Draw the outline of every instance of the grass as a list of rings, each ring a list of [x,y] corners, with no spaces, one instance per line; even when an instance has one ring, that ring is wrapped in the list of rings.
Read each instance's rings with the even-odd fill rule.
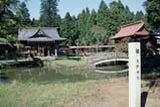
[[[74,66],[78,67],[76,66],[82,66],[86,64],[84,61],[80,60],[73,60],[67,59],[63,59],[61,60],[55,60],[53,63],[58,65],[70,67],[76,67]]]
[[[0,87],[0,106],[3,107],[60,107],[66,105],[70,103],[76,103],[85,99],[85,98],[90,92],[89,84],[95,84],[98,82],[94,80],[90,80],[92,81],[81,82],[71,83],[60,84],[62,83],[56,84],[41,84],[27,83],[23,83],[15,81],[11,82],[13,83],[5,84],[1,84]],[[99,80],[99,82],[102,82],[107,80]]]

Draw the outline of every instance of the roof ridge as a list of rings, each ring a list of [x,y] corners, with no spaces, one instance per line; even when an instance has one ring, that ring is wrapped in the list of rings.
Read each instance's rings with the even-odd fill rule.
[[[135,22],[122,25],[121,28],[127,27],[133,25],[143,23],[144,25],[144,21],[142,20],[137,21]]]

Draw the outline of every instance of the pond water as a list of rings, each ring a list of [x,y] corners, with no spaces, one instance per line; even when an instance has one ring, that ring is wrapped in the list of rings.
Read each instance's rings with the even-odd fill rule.
[[[61,82],[69,82],[84,81],[90,79],[95,79],[94,77],[94,73],[89,72],[89,69],[85,68],[86,67],[81,67],[77,68],[71,67],[57,66],[55,67],[46,67],[28,68],[19,68],[7,69],[1,70],[1,71],[0,75],[1,81],[5,81],[9,82],[14,80],[24,82],[36,82],[41,83],[56,82],[54,83]]]
[[[96,67],[97,70],[100,70],[108,72],[111,71],[120,71],[124,70],[128,68],[128,66],[124,65],[110,65],[106,66]]]
[[[53,66],[43,67],[15,67],[1,70],[0,73],[0,80],[4,82],[10,82],[16,80],[16,81],[27,82],[45,83],[49,83],[50,82],[54,83],[61,82],[75,82],[84,81],[92,79],[99,79],[109,77],[109,75],[105,75],[105,74],[98,75],[94,72],[93,72],[95,69],[92,69],[86,66],[80,66],[70,67],[59,65],[51,65]],[[128,68],[127,67],[126,65],[108,65],[106,66],[101,66],[97,67],[96,66],[96,70],[100,70],[108,72],[111,71],[120,71]]]

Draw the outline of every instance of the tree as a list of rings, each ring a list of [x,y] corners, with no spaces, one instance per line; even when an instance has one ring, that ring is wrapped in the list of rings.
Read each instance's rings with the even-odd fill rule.
[[[79,32],[80,35],[79,36],[78,43],[81,45],[88,45],[89,43],[89,39],[91,32],[90,31],[91,25],[92,27],[90,20],[90,15],[91,17],[90,12],[90,11],[87,7],[84,11],[83,9],[82,11],[78,16],[76,24],[77,22],[77,28]]]
[[[123,52],[127,53],[128,51],[128,43],[133,41],[133,39],[129,37],[128,38],[124,38],[122,39],[117,43],[116,44],[114,50],[116,52]]]
[[[110,3],[110,15],[109,13],[110,20],[108,24],[109,26],[109,32],[110,36],[114,36],[122,24],[124,24],[132,22],[134,17],[134,14],[131,12],[130,11],[127,5],[126,7],[120,2],[122,1],[115,2],[117,1],[114,1]]]
[[[64,19],[62,21],[60,25],[60,32],[63,37],[67,38],[67,40],[65,40],[65,44],[70,45],[76,45],[76,41],[78,38],[78,33],[77,35],[78,32],[76,28],[76,19],[73,15],[73,17],[67,12]]]
[[[145,16],[143,12],[141,11],[137,11],[134,19],[135,21],[142,20],[146,17]]]
[[[24,2],[23,1],[20,5],[16,14],[18,21],[18,23],[19,27],[28,26],[30,26],[31,22],[29,11],[26,6],[26,3]]]
[[[109,13],[109,9],[104,1],[102,0],[99,7],[97,15],[97,25],[101,27],[103,27],[107,29],[108,28],[107,24],[108,24]]]
[[[92,34],[92,35],[89,40],[90,40],[90,45],[99,44],[97,45],[102,45],[106,43],[107,37],[106,39],[107,31],[102,27],[100,27],[95,25],[90,29]]]
[[[16,39],[16,35],[18,30],[17,27],[17,23],[15,15],[15,10],[18,6],[19,1],[17,0],[3,0],[3,1],[1,0],[0,2],[1,6],[0,17],[0,37],[3,38],[4,38],[10,41],[15,41]]]
[[[41,24],[39,25],[44,26],[51,26],[54,27],[52,26],[56,27],[59,25],[56,23],[58,18],[58,13],[57,15],[58,9],[57,8],[58,4],[58,0],[41,0],[41,8],[40,15],[41,13],[40,18],[40,22]]]
[[[40,26],[39,22],[40,21],[34,18],[31,20],[31,26],[36,27]]]
[[[0,0],[0,19],[1,21],[2,17],[4,17],[11,13],[15,12],[14,11],[18,6],[19,0]]]
[[[97,25],[97,14],[95,10],[94,9],[91,11],[90,22],[92,25]]]
[[[155,31],[159,32],[160,30],[160,1],[158,0],[147,0],[144,4],[147,14],[147,21],[149,24],[152,30]]]

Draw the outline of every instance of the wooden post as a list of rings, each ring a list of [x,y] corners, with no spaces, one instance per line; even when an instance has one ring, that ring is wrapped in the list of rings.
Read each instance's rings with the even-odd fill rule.
[[[48,51],[48,56],[50,56],[50,49],[48,48],[47,47]]]
[[[141,54],[140,43],[136,42],[132,42],[134,43],[129,43],[129,50],[128,48],[129,56],[129,107],[141,107]]]
[[[57,57],[57,49],[55,47],[55,57]]]

